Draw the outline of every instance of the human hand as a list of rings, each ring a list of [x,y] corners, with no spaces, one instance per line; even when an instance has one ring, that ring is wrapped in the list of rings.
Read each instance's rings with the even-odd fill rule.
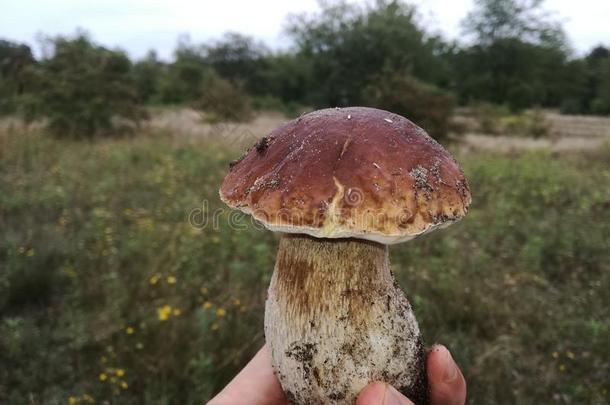
[[[287,405],[289,404],[285,397],[279,382],[273,372],[271,361],[271,355],[267,347],[263,346],[259,351],[252,359],[230,383],[216,396],[206,405]]]
[[[207,405],[288,405],[280,385],[272,370],[270,354],[267,348],[264,346],[238,375],[215,397]],[[465,403],[466,391],[466,384],[463,376],[447,349],[441,345],[435,345],[427,353],[427,372],[430,389],[430,405],[461,405]],[[411,401],[387,384],[380,382],[374,382],[365,387],[359,396],[356,405],[412,405]]]
[[[429,401],[430,405],[461,405],[465,404],[466,394],[466,382],[459,368],[453,359],[448,349],[441,345],[435,345],[427,352],[426,368],[429,387]],[[370,384],[362,390],[357,400],[356,405],[414,405],[411,401],[390,385],[382,382],[375,382]]]

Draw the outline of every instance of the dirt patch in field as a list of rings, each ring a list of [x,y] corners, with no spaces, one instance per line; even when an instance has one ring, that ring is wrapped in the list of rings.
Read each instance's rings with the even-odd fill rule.
[[[466,151],[489,151],[507,153],[519,151],[538,150],[549,150],[553,152],[588,151],[593,151],[597,149],[605,142],[609,141],[610,138],[596,137],[568,137],[535,139],[533,138],[502,136],[495,136],[476,134],[466,134],[460,140],[460,147]]]
[[[605,143],[610,143],[610,117],[561,115],[555,112],[549,111],[544,113],[544,119],[549,123],[549,135],[541,138],[531,138],[520,136],[503,136],[480,133],[468,132],[457,137],[461,149],[465,151],[485,151],[507,153],[531,150],[549,150],[553,152],[588,152],[597,150]],[[242,149],[253,144],[290,119],[278,112],[257,113],[249,122],[237,123],[231,122],[209,123],[204,120],[202,114],[192,109],[182,108],[178,109],[158,109],[152,112],[150,121],[144,123],[144,128],[163,132],[175,137],[190,137],[200,139],[220,140],[238,149]],[[41,129],[44,125],[43,121],[27,125],[17,118],[3,117],[0,121],[0,133],[6,134]]]
[[[192,109],[180,109],[178,110],[170,110],[164,111],[154,114],[148,125],[152,129],[165,131],[176,136],[185,136],[203,138],[223,139],[232,144],[240,145],[243,144],[253,144],[259,139],[267,135],[273,130],[290,119],[279,113],[261,113],[256,115],[253,119],[248,122],[243,122],[239,123],[231,122],[209,123],[204,120],[202,114]]]
[[[566,116],[552,112],[548,112],[543,116],[549,125],[549,135],[541,138],[532,138],[520,136],[505,136],[471,133],[459,137],[461,148],[467,151],[489,151],[505,153],[532,150],[549,150],[553,152],[582,152],[595,151],[605,143],[610,142],[610,117],[574,116]]]

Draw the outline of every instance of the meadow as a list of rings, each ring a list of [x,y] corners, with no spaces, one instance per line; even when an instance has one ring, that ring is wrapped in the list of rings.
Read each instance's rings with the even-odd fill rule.
[[[278,239],[273,233],[256,229],[245,216],[230,226],[229,213],[218,198],[218,188],[231,160],[240,155],[244,142],[230,142],[224,137],[181,136],[150,129],[131,137],[82,141],[52,138],[39,129],[14,126],[0,130],[0,404],[106,403],[111,404],[200,404],[224,386],[263,344],[263,307]],[[467,378],[470,404],[608,403],[610,384],[610,220],[610,144],[589,151],[554,153],[544,150],[501,153],[474,151],[452,146],[470,182],[474,200],[467,218],[447,229],[391,248],[393,271],[412,302],[427,343],[441,342],[449,347]],[[200,221],[202,212],[219,212],[216,223]]]

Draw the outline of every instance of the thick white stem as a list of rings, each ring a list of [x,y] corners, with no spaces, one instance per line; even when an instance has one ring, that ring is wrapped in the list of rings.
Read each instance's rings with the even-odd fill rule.
[[[424,350],[419,328],[407,299],[397,286],[390,271],[387,246],[368,241],[317,239],[302,235],[284,235],[281,240],[266,304],[265,325],[266,342],[271,349],[274,369],[289,400],[294,404],[353,404],[360,390],[373,381],[383,381],[391,384],[417,403],[426,403],[427,391],[424,364]]]

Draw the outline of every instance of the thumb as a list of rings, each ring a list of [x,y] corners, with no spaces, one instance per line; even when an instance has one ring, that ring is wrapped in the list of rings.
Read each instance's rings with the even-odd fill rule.
[[[375,382],[370,384],[362,390],[357,399],[356,405],[414,405],[411,401],[393,387],[383,382]]]
[[[466,396],[466,383],[462,374],[447,348],[441,345],[436,345],[428,352],[427,363],[427,371],[430,388],[430,403],[436,405],[464,405]]]

